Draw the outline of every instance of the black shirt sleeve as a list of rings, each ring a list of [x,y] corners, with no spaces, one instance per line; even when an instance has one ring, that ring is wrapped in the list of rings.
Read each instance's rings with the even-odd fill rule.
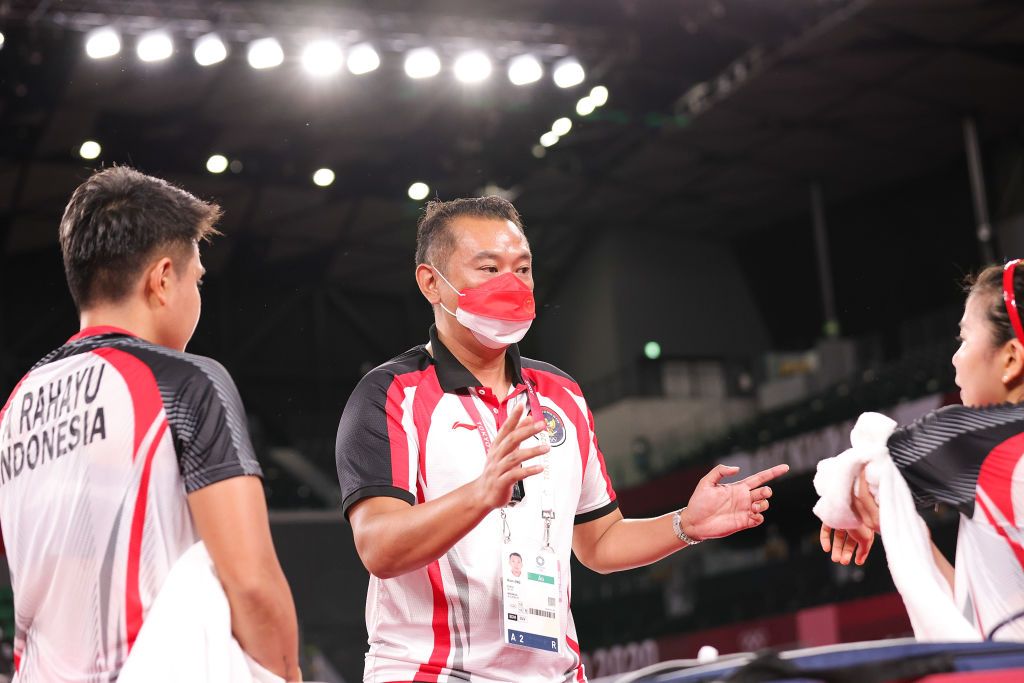
[[[893,460],[905,478],[918,505],[922,507],[941,503],[949,505],[969,516],[973,515],[977,481],[983,462],[997,445],[1024,431],[1024,406],[1004,404],[983,408],[971,408],[963,406],[950,406],[931,412],[908,426],[896,430],[889,438],[888,445]]]
[[[197,356],[188,356],[186,361],[193,369],[183,380],[175,393],[168,411],[168,418],[174,428],[180,469],[186,491],[190,493],[217,482],[237,476],[262,475],[247,429],[246,415],[237,388],[227,371],[217,361]]]
[[[415,503],[418,449],[415,438],[410,438],[411,412],[409,396],[415,388],[403,385],[401,378],[382,368],[378,368],[364,377],[352,392],[341,416],[336,443],[336,463],[342,498],[342,510],[346,517],[352,505],[366,498],[380,496],[394,497],[411,504]]]

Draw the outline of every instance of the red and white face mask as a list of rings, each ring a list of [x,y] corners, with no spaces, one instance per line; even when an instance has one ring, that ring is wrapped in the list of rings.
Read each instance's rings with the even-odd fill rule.
[[[454,313],[441,303],[441,308],[474,334],[475,338],[484,346],[494,349],[502,348],[518,342],[525,336],[536,316],[533,292],[514,273],[505,273],[489,280],[479,287],[458,290],[434,267],[440,279],[459,295],[459,305]]]

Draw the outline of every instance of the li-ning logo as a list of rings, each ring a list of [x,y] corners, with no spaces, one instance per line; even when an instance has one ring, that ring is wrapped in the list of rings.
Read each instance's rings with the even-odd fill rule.
[[[451,429],[454,431],[459,428],[464,428],[470,430],[476,429],[476,426],[473,424],[455,421]]]

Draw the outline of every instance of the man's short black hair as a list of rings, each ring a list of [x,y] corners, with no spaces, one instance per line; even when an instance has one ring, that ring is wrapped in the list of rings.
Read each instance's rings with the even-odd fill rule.
[[[418,223],[417,234],[416,264],[446,265],[448,260],[455,248],[455,241],[450,230],[451,221],[459,217],[491,218],[510,221],[522,231],[523,226],[520,216],[510,201],[498,196],[488,196],[477,198],[465,198],[446,201],[435,200],[428,202]]]
[[[156,248],[179,248],[185,254],[192,244],[218,234],[215,225],[221,214],[220,206],[203,201],[164,180],[143,174],[129,167],[118,166],[96,172],[75,190],[65,210],[59,229],[59,237],[68,285],[77,308],[81,311],[101,301],[116,302],[124,298]]]
[[[512,552],[511,554],[510,552],[509,559],[511,559],[513,557],[519,557],[522,561],[522,555],[517,552]]]

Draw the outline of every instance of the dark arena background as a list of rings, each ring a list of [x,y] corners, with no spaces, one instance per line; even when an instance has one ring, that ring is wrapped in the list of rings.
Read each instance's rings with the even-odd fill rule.
[[[765,526],[680,553],[644,569],[602,576],[574,565],[572,604],[591,681],[695,655],[704,644],[725,653],[783,650],[906,636],[912,632],[879,543],[864,567],[833,565],[818,547],[812,478],[816,462],[848,448],[851,423],[864,410],[883,411],[903,423],[958,399],[950,361],[963,301],[962,278],[985,264],[1024,255],[1024,4],[1018,0],[613,0],[253,2],[242,0],[0,0],[0,392],[5,397],[32,364],[79,329],[57,245],[57,226],[70,192],[94,170],[121,163],[167,179],[224,207],[223,236],[204,248],[203,316],[189,350],[221,360],[238,383],[264,472],[275,542],[297,602],[306,678],[333,682],[362,680],[366,575],[340,511],[333,450],[339,417],[353,385],[370,369],[425,339],[432,315],[412,279],[416,222],[426,200],[497,194],[512,200],[523,217],[535,260],[539,319],[521,349],[571,372],[586,392],[621,508],[631,517],[665,513],[684,505],[698,478],[719,461],[753,470],[786,461],[793,471],[778,482]],[[0,672],[10,672],[14,606],[5,570],[0,576]],[[958,516],[942,510],[927,515],[936,540],[952,553]]]

